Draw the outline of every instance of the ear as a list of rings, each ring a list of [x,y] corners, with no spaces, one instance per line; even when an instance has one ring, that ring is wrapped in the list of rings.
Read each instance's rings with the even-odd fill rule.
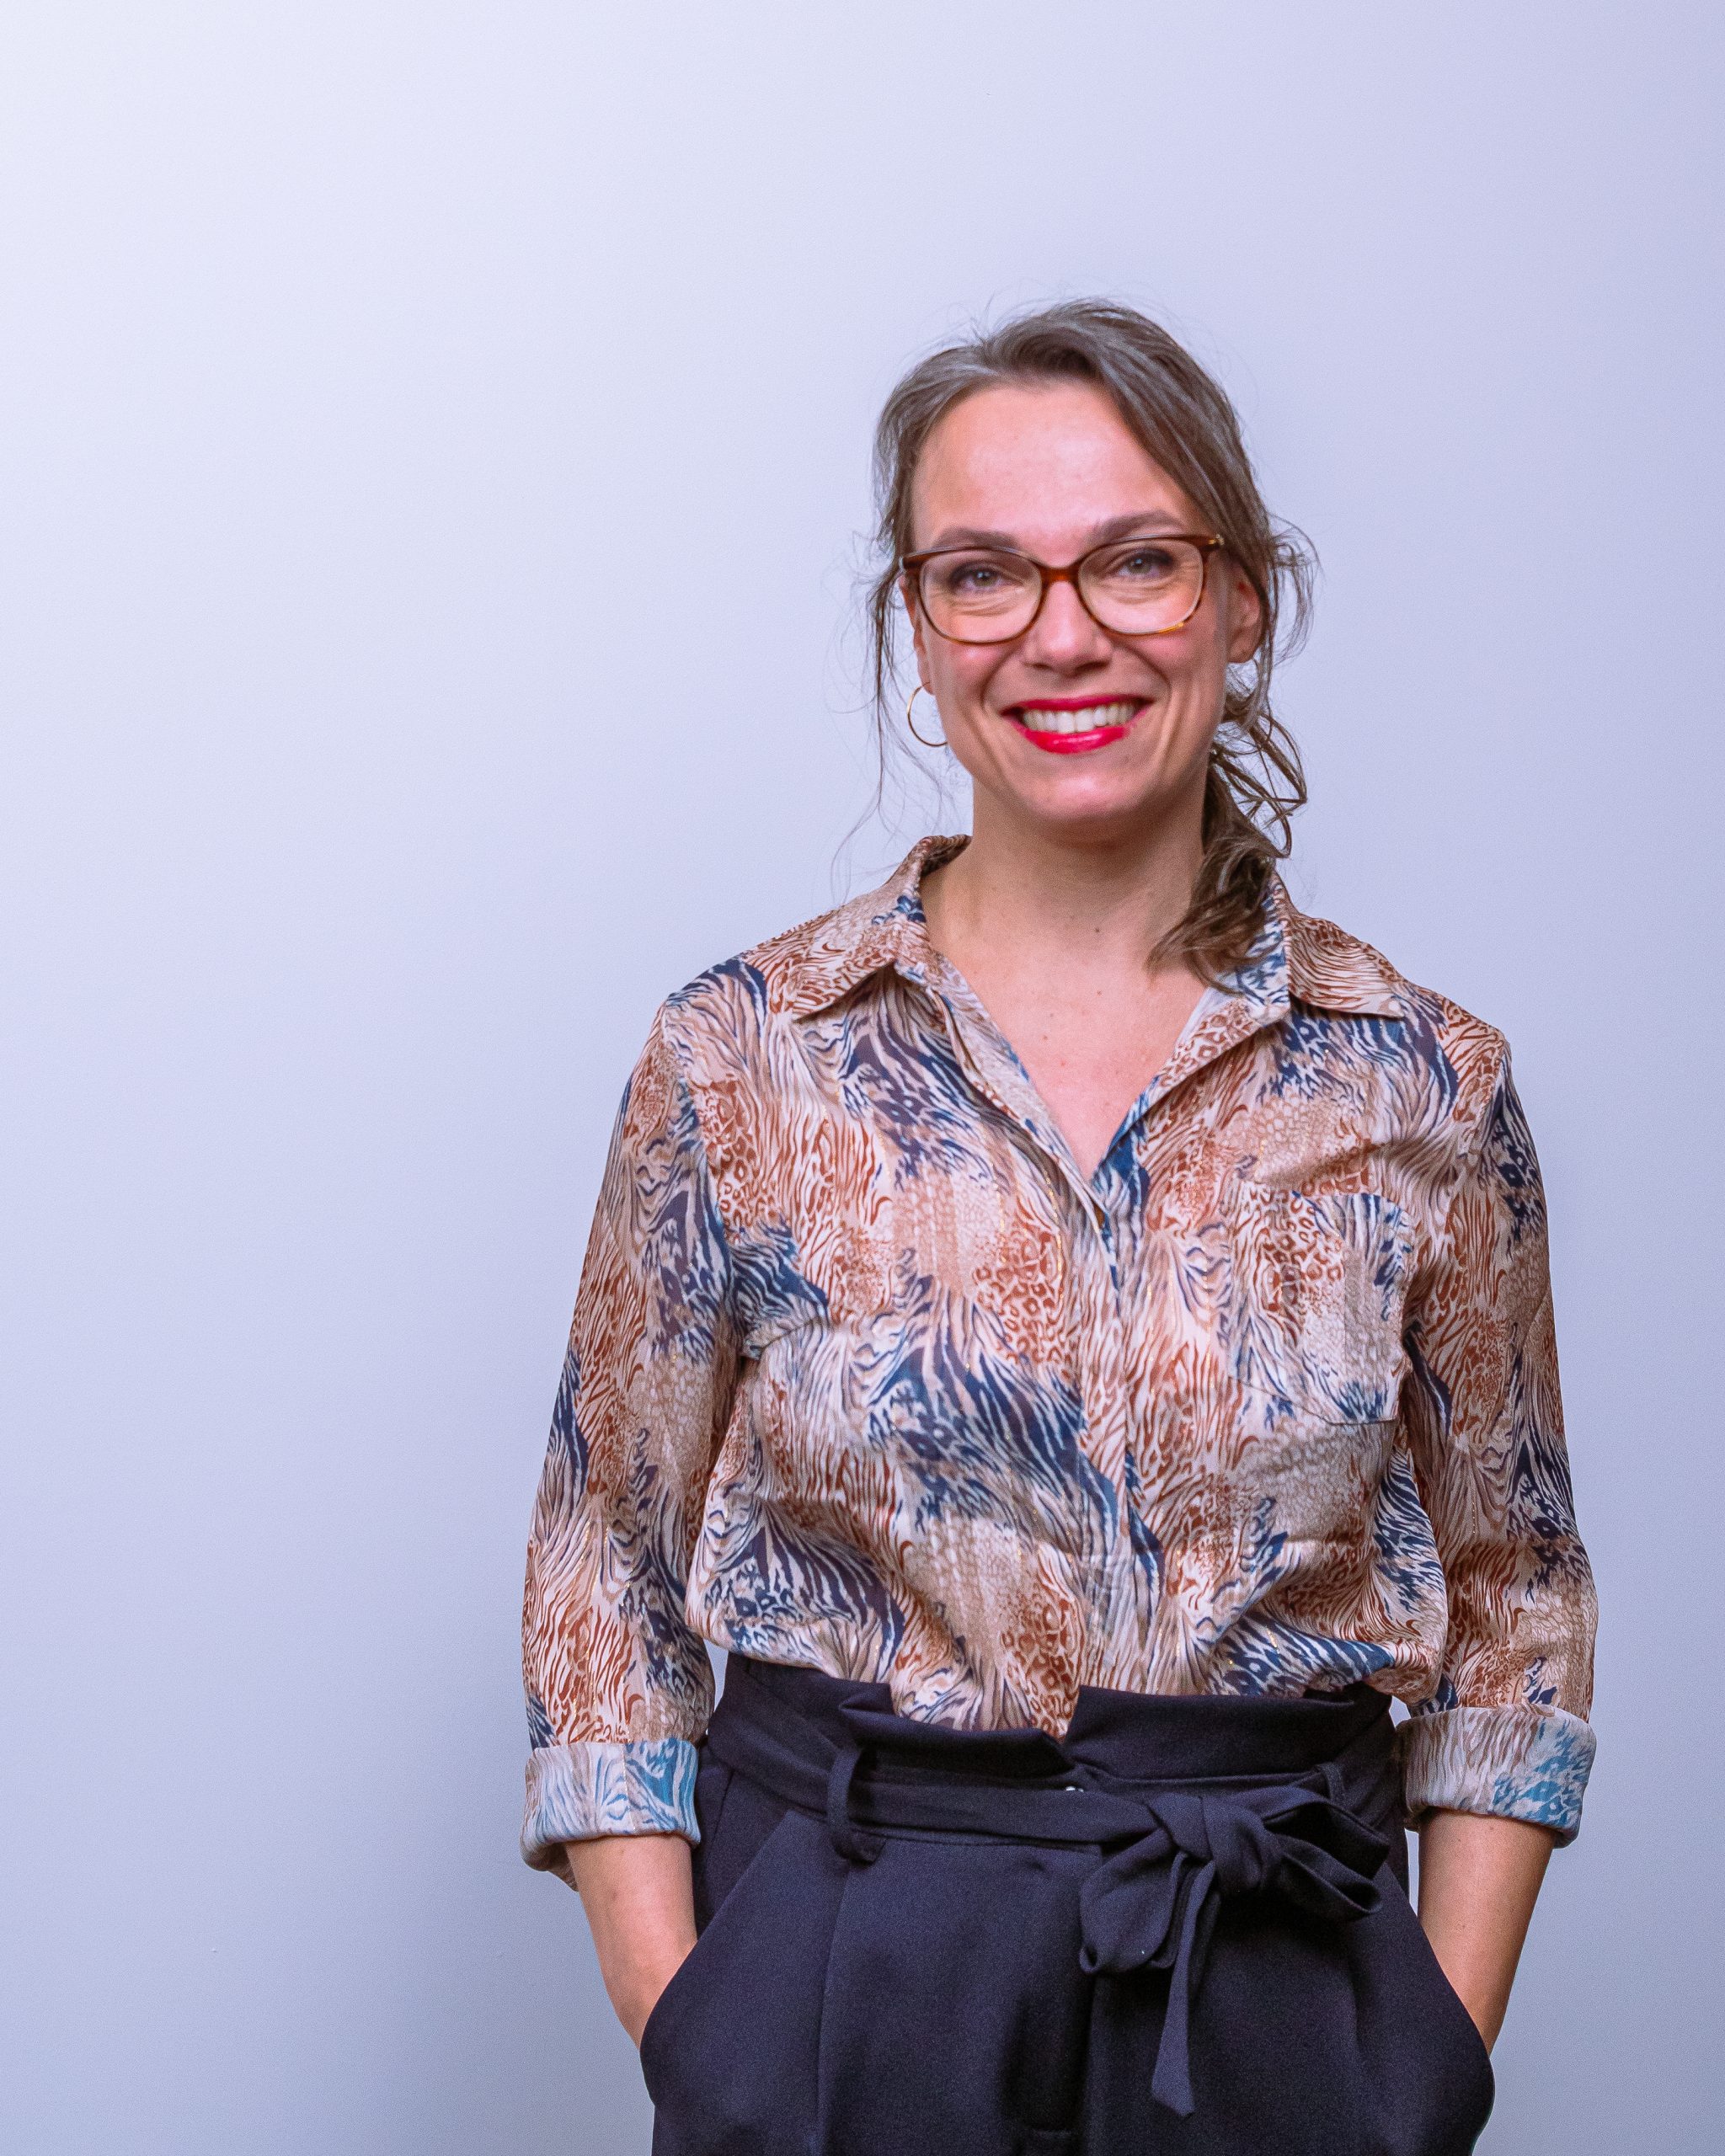
[[[911,626],[919,681],[923,688],[932,693],[928,669],[926,626],[911,579],[906,575],[900,575],[899,588]]]
[[[1229,584],[1229,617],[1228,657],[1230,663],[1239,664],[1250,659],[1258,650],[1263,632],[1263,611],[1257,592],[1243,570],[1231,562]]]

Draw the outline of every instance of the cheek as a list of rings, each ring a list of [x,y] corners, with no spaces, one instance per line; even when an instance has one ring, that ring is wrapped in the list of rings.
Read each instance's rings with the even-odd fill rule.
[[[959,645],[931,637],[925,646],[925,668],[927,681],[943,709],[959,720],[982,712],[990,684],[1001,663],[999,654],[985,648]]]
[[[1193,627],[1199,633],[1185,632],[1170,642],[1179,646],[1165,655],[1163,670],[1176,703],[1210,717],[1218,717],[1226,688],[1229,658],[1226,625],[1213,618]]]

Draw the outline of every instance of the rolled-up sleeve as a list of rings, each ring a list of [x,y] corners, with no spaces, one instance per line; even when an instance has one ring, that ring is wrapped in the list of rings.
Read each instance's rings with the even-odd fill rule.
[[[697,1838],[693,1806],[694,1745],[710,1715],[713,1688],[704,1644],[685,1621],[685,1588],[708,1475],[729,1413],[739,1366],[729,1258],[695,1107],[661,1014],[625,1093],[611,1143],[584,1267],[530,1543],[524,1620],[524,1661],[531,1742],[523,1854],[537,1868],[558,1869],[562,1843],[599,1836],[671,1831]]]
[[[1411,1812],[1441,1808],[1519,1819],[1549,1828],[1564,1842],[1576,1834],[1595,1740],[1589,1725],[1595,1605],[1589,1566],[1577,1531],[1559,1396],[1548,1265],[1545,1205],[1537,1161],[1504,1057],[1498,1064],[1492,1096],[1453,1185],[1442,1230],[1428,1259],[1407,1334],[1412,1367],[1403,1393],[1403,1427],[1445,1577],[1449,1624],[1439,1684],[1403,1728],[1405,1781]]]

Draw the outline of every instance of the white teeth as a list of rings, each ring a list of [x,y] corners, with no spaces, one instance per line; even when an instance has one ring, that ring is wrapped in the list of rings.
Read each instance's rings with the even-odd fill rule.
[[[1032,730],[1060,734],[1073,734],[1130,723],[1138,707],[1133,701],[1124,701],[1075,710],[1029,709],[1023,712],[1023,723]]]

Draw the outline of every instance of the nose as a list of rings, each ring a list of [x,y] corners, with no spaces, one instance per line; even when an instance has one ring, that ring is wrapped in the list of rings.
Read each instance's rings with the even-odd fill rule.
[[[1025,637],[1021,655],[1028,660],[1063,672],[1105,662],[1113,654],[1113,641],[1086,610],[1071,581],[1049,582],[1039,614]]]

